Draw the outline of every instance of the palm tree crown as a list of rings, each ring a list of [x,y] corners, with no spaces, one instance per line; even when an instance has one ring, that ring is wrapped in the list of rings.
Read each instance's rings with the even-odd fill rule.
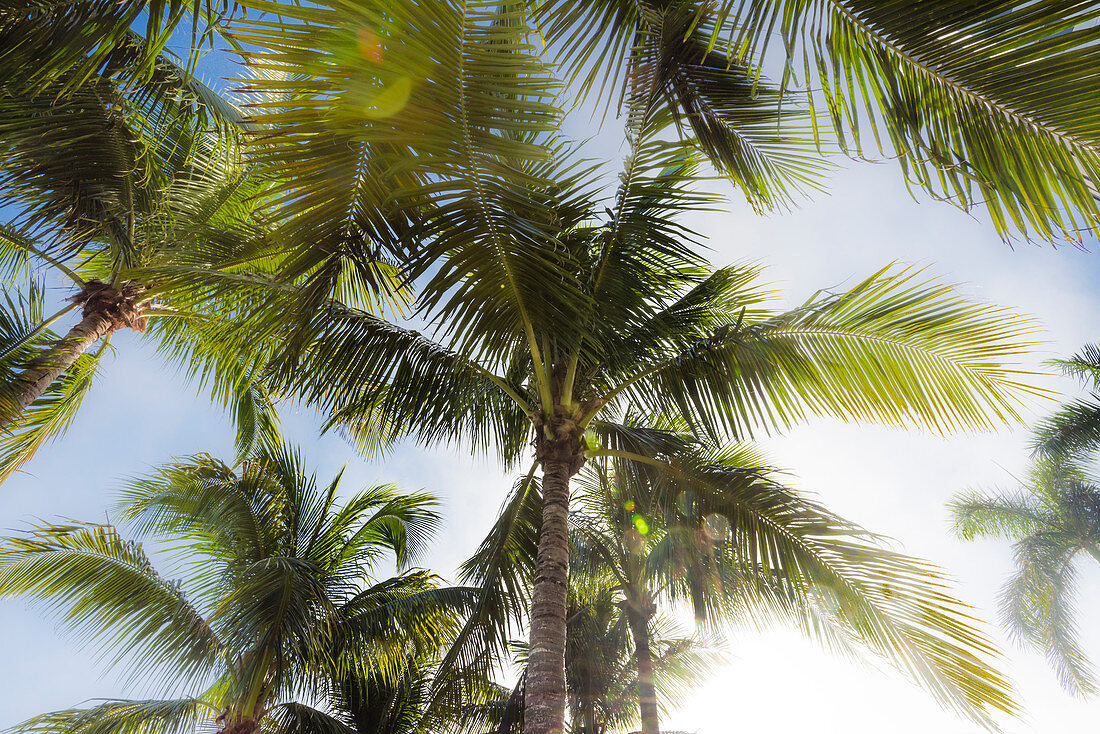
[[[149,330],[163,352],[186,363],[222,363],[203,382],[237,417],[250,417],[241,443],[242,453],[253,447],[259,434],[274,439],[277,422],[268,397],[253,370],[258,347],[229,354],[201,334],[233,321],[235,301],[210,292],[195,271],[262,272],[271,268],[272,243],[257,210],[264,192],[240,154],[241,112],[162,54],[139,84],[125,75],[129,63],[145,51],[146,40],[127,36],[98,73],[62,95],[63,79],[37,94],[18,94],[13,80],[5,79],[0,105],[0,145],[5,153],[0,169],[0,187],[7,199],[0,228],[0,270],[5,284],[0,319],[0,479],[7,476],[73,419],[116,329]],[[70,302],[49,315],[43,276],[77,289]],[[80,317],[65,334],[52,331],[76,310]]]
[[[338,504],[339,476],[325,486],[303,473],[300,457],[288,448],[256,453],[236,471],[209,456],[195,456],[132,483],[124,494],[120,514],[140,531],[164,538],[179,554],[184,577],[177,582],[159,575],[140,545],[123,539],[112,526],[83,523],[42,524],[0,545],[0,593],[39,600],[83,639],[99,641],[135,680],[161,683],[190,695],[174,699],[106,702],[90,708],[60,711],[33,718],[15,729],[28,734],[70,734],[98,732],[164,732],[215,724],[220,732],[311,731],[344,734],[354,731],[339,717],[312,706],[341,692],[342,680],[399,680],[409,657],[437,650],[465,599],[463,590],[438,588],[432,576],[416,569],[379,581],[370,572],[389,555],[402,568],[421,553],[439,521],[433,497],[423,494],[403,494],[386,485],[366,489]]]
[[[1100,561],[1100,483],[1081,466],[1065,459],[1039,459],[1030,470],[1021,489],[993,494],[974,492],[961,495],[952,504],[957,535],[967,540],[983,537],[999,537],[1013,541],[1016,572],[1003,588],[1000,603],[1003,622],[1016,637],[1045,651],[1064,687],[1081,695],[1096,692],[1096,679],[1077,639],[1074,605],[1078,559],[1085,557]]]
[[[567,159],[520,168],[528,188],[515,189],[513,161],[501,159],[498,178],[478,178],[476,188],[427,212],[411,272],[420,276],[420,315],[436,327],[430,336],[338,305],[306,314],[294,344],[275,364],[275,382],[329,411],[333,421],[366,446],[411,432],[423,441],[464,441],[480,449],[492,446],[510,464],[532,443],[542,472],[543,521],[533,600],[532,639],[544,624],[556,630],[553,645],[533,645],[526,698],[538,701],[544,678],[556,681],[547,707],[563,717],[568,485],[588,457],[611,456],[665,467],[675,462],[680,444],[665,433],[632,430],[623,423],[629,414],[664,414],[699,436],[748,438],[758,431],[781,430],[813,413],[946,430],[987,427],[1014,417],[1016,401],[1029,390],[1012,370],[1000,366],[1023,350],[1029,326],[1004,310],[967,303],[946,286],[921,281],[913,271],[882,271],[845,293],[818,295],[798,309],[780,313],[767,308],[755,267],[712,268],[695,252],[698,243],[677,216],[712,203],[692,189],[696,162],[686,147],[638,137],[617,193],[605,205]],[[529,709],[525,721],[533,733],[545,730]],[[552,588],[552,604],[539,595]]]

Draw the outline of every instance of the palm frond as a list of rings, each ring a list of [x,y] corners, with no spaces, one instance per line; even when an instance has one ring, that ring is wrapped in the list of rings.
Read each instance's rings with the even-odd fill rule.
[[[1022,356],[1031,345],[1032,323],[1007,310],[966,301],[947,285],[918,282],[918,272],[882,272],[867,279],[847,293],[811,299],[804,307],[753,323],[736,323],[717,328],[712,335],[621,384],[633,402],[657,413],[681,416],[693,426],[715,436],[727,431],[738,437],[752,436],[754,429],[785,428],[811,413],[903,425],[920,425],[939,432],[987,428],[1018,419],[1020,400],[1039,391],[1022,381],[1026,373],[1002,365]]]
[[[361,734],[359,730],[339,717],[300,702],[287,702],[276,705],[266,713],[265,722],[281,734]]]
[[[742,58],[758,59],[772,49],[785,53],[789,76],[801,75],[800,82],[829,114],[833,130],[850,152],[861,154],[869,133],[879,151],[897,159],[910,179],[934,194],[968,207],[984,204],[998,230],[1007,237],[1016,232],[1038,237],[1079,241],[1082,230],[1094,228],[1100,215],[1096,184],[1100,177],[1100,109],[1092,103],[1100,45],[1100,13],[1095,6],[1073,0],[1050,0],[1025,4],[1011,2],[961,3],[951,0],[821,0],[813,2],[750,0],[726,0],[713,10]]]
[[[884,549],[872,534],[834,515],[758,473],[715,464],[686,474],[682,489],[695,491],[689,514],[717,555],[732,554],[732,564],[748,564],[729,593],[754,595],[767,609],[798,622],[805,630],[828,643],[836,634],[819,626],[824,622],[835,626],[855,644],[865,646],[913,678],[944,706],[992,728],[992,713],[1016,711],[1009,683],[995,668],[999,655],[973,618],[969,607],[951,596],[945,575],[927,562]],[[672,506],[678,493],[664,500]]]
[[[955,533],[964,540],[990,536],[1011,538],[1030,533],[1044,522],[1043,509],[1035,506],[1030,497],[1022,493],[1002,493],[992,497],[974,490],[958,497],[948,505],[954,517]]]
[[[381,485],[360,492],[352,496],[333,517],[331,525],[318,535],[317,543],[322,544],[340,539],[335,556],[338,563],[362,562],[374,548],[387,548],[392,552],[399,567],[403,567],[423,556],[430,540],[443,522],[438,510],[439,500],[427,492],[402,492],[392,485]]]
[[[705,152],[716,168],[736,185],[758,211],[784,206],[813,190],[821,190],[821,177],[829,166],[813,142],[811,113],[802,102],[760,80],[759,71],[720,51],[711,41],[714,31],[694,3],[671,3],[654,19],[656,28],[649,32],[657,48],[640,62],[657,65],[654,94],[667,106],[667,114],[680,125],[690,130],[695,143]]]
[[[284,211],[289,241],[322,244],[316,251],[324,257],[349,255],[364,262],[386,253],[405,258],[419,241],[430,241],[432,250],[410,263],[413,278],[434,266],[439,251],[467,247],[482,261],[482,272],[457,263],[458,273],[481,272],[482,288],[503,304],[499,311],[462,309],[462,294],[451,294],[457,331],[471,333],[462,320],[487,319],[497,328],[523,336],[523,319],[540,318],[523,286],[535,285],[547,274],[546,251],[514,233],[545,228],[545,207],[531,207],[530,197],[546,185],[531,165],[549,160],[552,152],[540,138],[556,129],[559,114],[553,105],[557,86],[529,44],[526,3],[444,2],[427,9],[414,1],[356,3],[334,0],[300,8],[256,0],[248,6],[278,12],[280,20],[237,23],[236,38],[257,50],[248,52],[247,61],[264,76],[248,86],[257,95],[273,93],[257,101],[255,121],[268,131],[258,143],[258,159],[281,179],[273,200]],[[420,228],[424,199],[429,196],[439,216],[451,219],[446,231]],[[435,273],[424,298],[441,298],[454,274]],[[548,291],[549,305],[564,308],[567,300]],[[316,137],[317,124],[323,124],[329,135]]]
[[[204,674],[212,668],[224,647],[202,615],[184,595],[178,583],[159,577],[139,544],[124,541],[110,525],[78,524],[41,524],[18,536],[6,538],[0,546],[0,594],[26,596],[39,602],[48,610],[59,615],[63,623],[85,641],[99,643],[104,655],[117,664],[123,664],[135,675],[150,672],[150,661],[173,664],[175,670],[191,674]]]
[[[385,445],[386,441],[413,432],[424,442],[470,440],[479,448],[496,447],[507,462],[514,461],[524,446],[526,414],[519,401],[528,402],[525,388],[496,377],[474,361],[446,349],[416,331],[405,329],[366,313],[331,303],[326,309],[311,314],[311,322],[293,337],[301,346],[276,354],[271,366],[275,389],[289,391],[330,414],[330,423],[346,430],[363,446]]]
[[[23,0],[6,4],[0,13],[0,67],[3,71],[4,83],[26,94],[59,93],[65,96],[112,67],[123,49],[130,47],[135,27],[143,27],[143,53],[128,58],[122,77],[124,81],[142,81],[152,75],[171,35],[190,13],[192,17],[191,40],[192,53],[197,53],[219,17],[230,13],[230,3],[219,0],[198,0],[183,3],[166,0],[84,0],[68,3],[44,2],[40,0]]]
[[[737,446],[716,453],[695,445],[637,472],[628,456],[616,456],[582,480],[579,503],[600,520],[589,530],[581,523],[574,523],[578,546],[606,549],[594,556],[593,565],[616,564],[624,589],[645,588],[645,593],[692,605],[699,619],[713,625],[730,620],[759,625],[777,620],[788,621],[828,647],[843,652],[870,650],[912,677],[942,704],[992,728],[992,713],[1015,711],[1009,684],[994,667],[998,654],[972,618],[969,607],[951,596],[943,573],[926,562],[884,548],[879,538],[781,485],[753,451]],[[607,543],[592,544],[602,528]]]
[[[16,725],[7,730],[13,734],[183,734],[200,729],[202,724],[213,719],[217,712],[211,704],[203,700],[187,698],[171,700],[108,700],[87,708],[56,711],[40,715]]]
[[[1046,457],[1073,457],[1089,452],[1100,444],[1100,407],[1095,400],[1080,399],[1062,405],[1056,413],[1039,421],[1034,430],[1033,446],[1037,454]]]
[[[479,590],[471,587],[437,587],[438,578],[424,572],[414,572],[372,585],[348,600],[339,611],[332,631],[333,649],[353,651],[358,660],[337,660],[337,665],[344,670],[351,664],[350,672],[355,673],[356,665],[366,660],[381,680],[398,683],[404,671],[404,658],[410,649],[425,654],[439,650],[460,629],[464,615],[476,604]]]
[[[63,434],[75,419],[83,400],[93,385],[102,355],[107,346],[105,342],[96,352],[83,354],[25,410],[11,422],[0,441],[0,481],[7,478],[33,457],[39,448],[49,440]]]
[[[1075,617],[1076,574],[1071,562],[1074,550],[1070,539],[1049,531],[1031,534],[1018,542],[1015,549],[1016,572],[1003,589],[1000,600],[1003,622],[1016,637],[1045,650],[1048,660],[1055,669],[1063,686],[1079,695],[1087,695],[1095,692],[1097,685],[1095,675],[1081,648]]]
[[[460,569],[460,580],[469,586],[477,588],[476,599],[464,624],[440,663],[432,694],[433,700],[448,706],[454,706],[465,700],[466,679],[472,669],[476,678],[487,678],[506,648],[510,633],[522,623],[529,605],[530,589],[541,522],[541,496],[532,472],[517,482],[498,519],[475,553]]]
[[[1047,364],[1061,370],[1064,375],[1076,377],[1085,382],[1090,382],[1093,387],[1100,387],[1100,345],[1087,344],[1079,352],[1064,360],[1060,359],[1050,360]]]

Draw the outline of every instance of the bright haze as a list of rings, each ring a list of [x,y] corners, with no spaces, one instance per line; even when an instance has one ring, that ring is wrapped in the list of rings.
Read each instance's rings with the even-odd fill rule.
[[[963,284],[965,294],[1036,317],[1044,342],[1023,367],[1043,373],[1042,360],[1068,355],[1090,340],[1100,340],[1100,259],[1088,251],[1003,243],[985,219],[908,192],[895,165],[847,163],[830,176],[827,194],[819,194],[790,212],[758,217],[727,186],[711,182],[729,198],[726,211],[697,215],[692,223],[706,238],[715,265],[752,261],[767,264],[764,279],[776,285],[780,305],[796,306],[817,290],[847,287],[892,262],[926,266],[928,277]],[[1100,702],[1081,702],[1061,690],[1041,654],[1019,649],[996,625],[996,596],[1012,565],[1011,548],[1002,541],[964,543],[952,537],[945,503],[957,492],[970,487],[1011,487],[1028,462],[1028,432],[1022,425],[987,434],[941,438],[915,432],[818,420],[762,442],[776,465],[789,471],[789,481],[847,518],[895,539],[898,547],[942,565],[957,581],[956,594],[973,605],[1007,655],[1003,667],[1016,683],[1025,711],[1022,719],[1003,721],[1006,732],[1084,731],[1100,719]],[[44,448],[21,472],[0,487],[0,527],[14,530],[39,517],[102,520],[112,507],[113,490],[121,481],[169,458],[202,451],[230,459],[233,433],[224,415],[182,384],[148,347],[137,348],[133,335],[118,333],[119,347],[66,437]],[[727,642],[729,663],[679,707],[663,727],[670,731],[847,734],[979,732],[978,727],[939,709],[929,696],[898,674],[873,664],[836,657],[783,628],[729,630]],[[486,532],[512,481],[489,459],[472,459],[460,448],[424,450],[406,443],[382,459],[366,462],[336,436],[317,438],[317,417],[289,406],[284,416],[288,437],[304,447],[308,461],[323,477],[348,464],[347,489],[377,481],[430,490],[445,499],[446,528],[423,565],[449,577]],[[80,649],[37,610],[20,601],[0,600],[0,729],[39,713],[74,706],[91,699],[139,694],[96,664],[96,649]],[[1100,608],[1100,574],[1088,567],[1081,576],[1079,605],[1085,647],[1100,660],[1100,621],[1089,610]],[[614,162],[626,152],[606,130],[595,138],[590,155]],[[1033,382],[1069,395],[1078,390],[1072,381],[1037,374]],[[1056,402],[1037,400],[1028,406],[1028,421],[1054,409]],[[573,120],[569,132],[581,139],[596,133],[586,120]]]

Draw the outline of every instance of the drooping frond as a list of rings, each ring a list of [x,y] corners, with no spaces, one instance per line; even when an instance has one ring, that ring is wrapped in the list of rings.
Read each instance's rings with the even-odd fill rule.
[[[782,611],[828,643],[833,633],[812,627],[825,621],[843,631],[858,646],[864,646],[905,672],[946,706],[989,726],[992,713],[1016,711],[1009,684],[996,669],[997,652],[973,619],[969,607],[951,596],[945,575],[929,563],[882,548],[875,536],[759,474],[719,464],[686,474],[683,489],[695,492],[687,513],[714,544],[715,554],[733,553],[733,563],[747,564],[746,572],[739,574],[740,588],[729,589],[731,593],[746,593],[764,602],[764,609]]]
[[[1033,447],[1038,454],[1045,457],[1073,457],[1088,453],[1100,445],[1100,406],[1095,399],[1079,399],[1062,405],[1054,414],[1040,420],[1034,430]]]
[[[266,715],[269,725],[282,734],[361,734],[361,732],[342,718],[300,702],[287,702],[276,705]]]
[[[0,481],[4,480],[30,460],[42,445],[63,433],[75,419],[84,398],[90,390],[95,379],[102,355],[106,348],[106,343],[93,353],[86,353],[81,356],[9,425],[0,439]]]
[[[631,94],[639,93],[633,76],[650,64],[654,67],[651,93],[666,115],[686,130],[684,136],[700,147],[721,174],[726,176],[758,211],[784,206],[812,190],[821,188],[821,177],[828,166],[811,134],[812,122],[803,103],[762,81],[757,71],[710,44],[712,32],[693,3],[669,3],[662,11],[649,7],[650,28],[640,33],[641,41],[632,63]]]
[[[816,188],[827,164],[812,142],[810,112],[801,101],[761,81],[758,70],[712,42],[716,23],[721,18],[697,2],[622,2],[615,0],[581,3],[553,1],[539,3],[536,18],[548,44],[549,57],[563,69],[583,99],[597,89],[600,106],[618,105],[620,116],[625,118],[628,136],[638,135],[644,125],[658,130],[675,123],[683,140],[701,148],[718,170],[738,186],[752,205],[761,210],[784,205],[808,190]]]
[[[251,90],[272,93],[257,103],[255,121],[267,130],[256,146],[258,159],[283,181],[274,192],[290,241],[321,245],[314,251],[323,257],[350,256],[364,262],[386,253],[409,260],[413,278],[430,270],[434,273],[422,295],[428,302],[450,292],[454,273],[434,271],[441,253],[478,259],[478,268],[454,260],[460,278],[477,272],[468,286],[501,302],[500,309],[472,309],[461,292],[447,295],[455,313],[447,325],[468,336],[489,329],[523,338],[525,323],[567,307],[567,294],[556,296],[540,278],[555,274],[550,250],[536,246],[537,233],[546,234],[547,208],[530,200],[548,185],[537,166],[552,158],[546,135],[556,130],[559,114],[553,105],[557,87],[530,44],[525,3],[445,2],[426,8],[419,2],[323,2],[301,7],[251,0],[248,6],[277,13],[279,20],[245,21],[236,25],[236,38],[251,47],[246,60],[264,76],[250,84]],[[422,229],[421,206],[430,200],[434,214],[448,219],[448,227]],[[542,286],[551,300],[536,306],[529,289]],[[315,135],[320,124],[328,133]]]
[[[934,194],[968,207],[983,204],[1001,233],[1076,241],[1100,219],[1097,183],[1100,179],[1100,109],[1093,94],[1100,57],[1100,12],[1095,5],[1074,0],[962,3],[952,0],[725,0],[708,10],[724,20],[720,34],[729,37],[742,57],[757,60],[770,50],[785,52],[788,74],[798,82],[829,113],[833,130],[851,153],[873,148],[897,159],[908,177]]]
[[[1030,533],[1015,544],[1016,571],[1002,590],[1000,601],[1003,622],[1016,637],[1044,650],[1048,660],[1055,669],[1064,688],[1080,695],[1087,695],[1097,691],[1095,674],[1080,645],[1075,611],[1076,573],[1072,562],[1075,550],[1073,538],[1067,534],[1049,531]]]
[[[108,700],[88,708],[62,710],[40,715],[18,724],[7,730],[13,734],[184,734],[195,731],[217,715],[217,708],[204,700],[187,698],[171,700]]]
[[[191,2],[174,2],[170,0],[82,0],[66,3],[41,2],[37,0],[18,0],[5,4],[0,11],[0,70],[6,84],[25,94],[49,93],[67,95],[116,64],[119,56],[127,56],[136,28],[142,28],[142,53],[128,58],[120,76],[125,82],[144,81],[153,74],[171,35],[191,14],[191,52],[196,53],[212,31],[215,22],[230,14],[231,4],[225,0],[195,0]]]
[[[479,590],[471,587],[454,587],[438,586],[439,579],[425,572],[417,571],[383,581],[366,588],[347,601],[339,610],[331,627],[327,644],[332,650],[339,651],[333,662],[339,675],[364,675],[371,671],[382,680],[397,684],[405,671],[406,657],[410,650],[425,655],[439,651],[458,632],[466,615],[476,602]]]
[[[185,596],[179,583],[159,577],[139,544],[123,541],[114,529],[106,525],[82,524],[53,525],[41,524],[20,535],[6,538],[0,546],[0,595],[32,598],[56,615],[84,641],[99,643],[106,659],[123,664],[135,675],[153,673],[153,663],[170,665],[185,675],[203,675],[213,668],[224,646],[202,615]]]
[[[994,495],[971,492],[952,502],[958,535],[966,540],[985,536],[1004,537],[1014,541],[1015,572],[1003,588],[999,599],[1002,619],[1013,636],[1044,651],[1065,688],[1081,696],[1096,691],[1096,678],[1079,642],[1075,618],[1076,570],[1074,564],[1080,556],[1100,558],[1095,539],[1100,522],[1100,490],[1091,475],[1080,465],[1061,457],[1036,461],[1029,470],[1019,491]]]
[[[302,348],[289,353],[277,354],[271,366],[275,388],[291,392],[328,413],[332,424],[343,428],[368,446],[411,433],[425,442],[466,440],[483,449],[493,445],[507,462],[513,462],[525,444],[526,410],[520,405],[529,399],[523,386],[500,379],[470,359],[442,347],[420,333],[400,327],[364,312],[333,304],[311,316],[310,322],[294,335]]]
[[[434,700],[448,706],[455,706],[466,700],[466,678],[472,670],[475,678],[487,678],[505,651],[511,632],[520,626],[527,612],[541,517],[541,496],[532,471],[516,484],[497,521],[472,557],[459,570],[462,582],[476,589],[474,603],[462,628],[441,661],[432,694]]]

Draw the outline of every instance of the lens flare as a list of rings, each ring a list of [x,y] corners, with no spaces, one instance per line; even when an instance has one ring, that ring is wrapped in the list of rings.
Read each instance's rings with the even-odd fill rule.
[[[648,524],[643,516],[639,514],[634,514],[632,520],[634,526],[638,533],[644,536],[648,534],[649,530]]]
[[[704,532],[709,539],[714,542],[722,542],[729,539],[731,535],[731,528],[728,519],[722,515],[716,513],[706,516],[703,525]]]
[[[400,77],[375,94],[366,107],[364,111],[367,116],[373,119],[382,119],[390,117],[403,110],[409,100],[412,90],[412,81],[407,77]]]
[[[363,27],[358,30],[357,36],[360,53],[366,60],[375,64],[381,64],[384,56],[384,49],[377,34],[369,27]]]
[[[680,514],[688,518],[694,517],[696,513],[696,498],[695,493],[689,490],[678,493],[676,504]]]
[[[631,500],[629,500],[624,503],[624,509],[628,512],[633,512],[635,508],[635,503]]]

